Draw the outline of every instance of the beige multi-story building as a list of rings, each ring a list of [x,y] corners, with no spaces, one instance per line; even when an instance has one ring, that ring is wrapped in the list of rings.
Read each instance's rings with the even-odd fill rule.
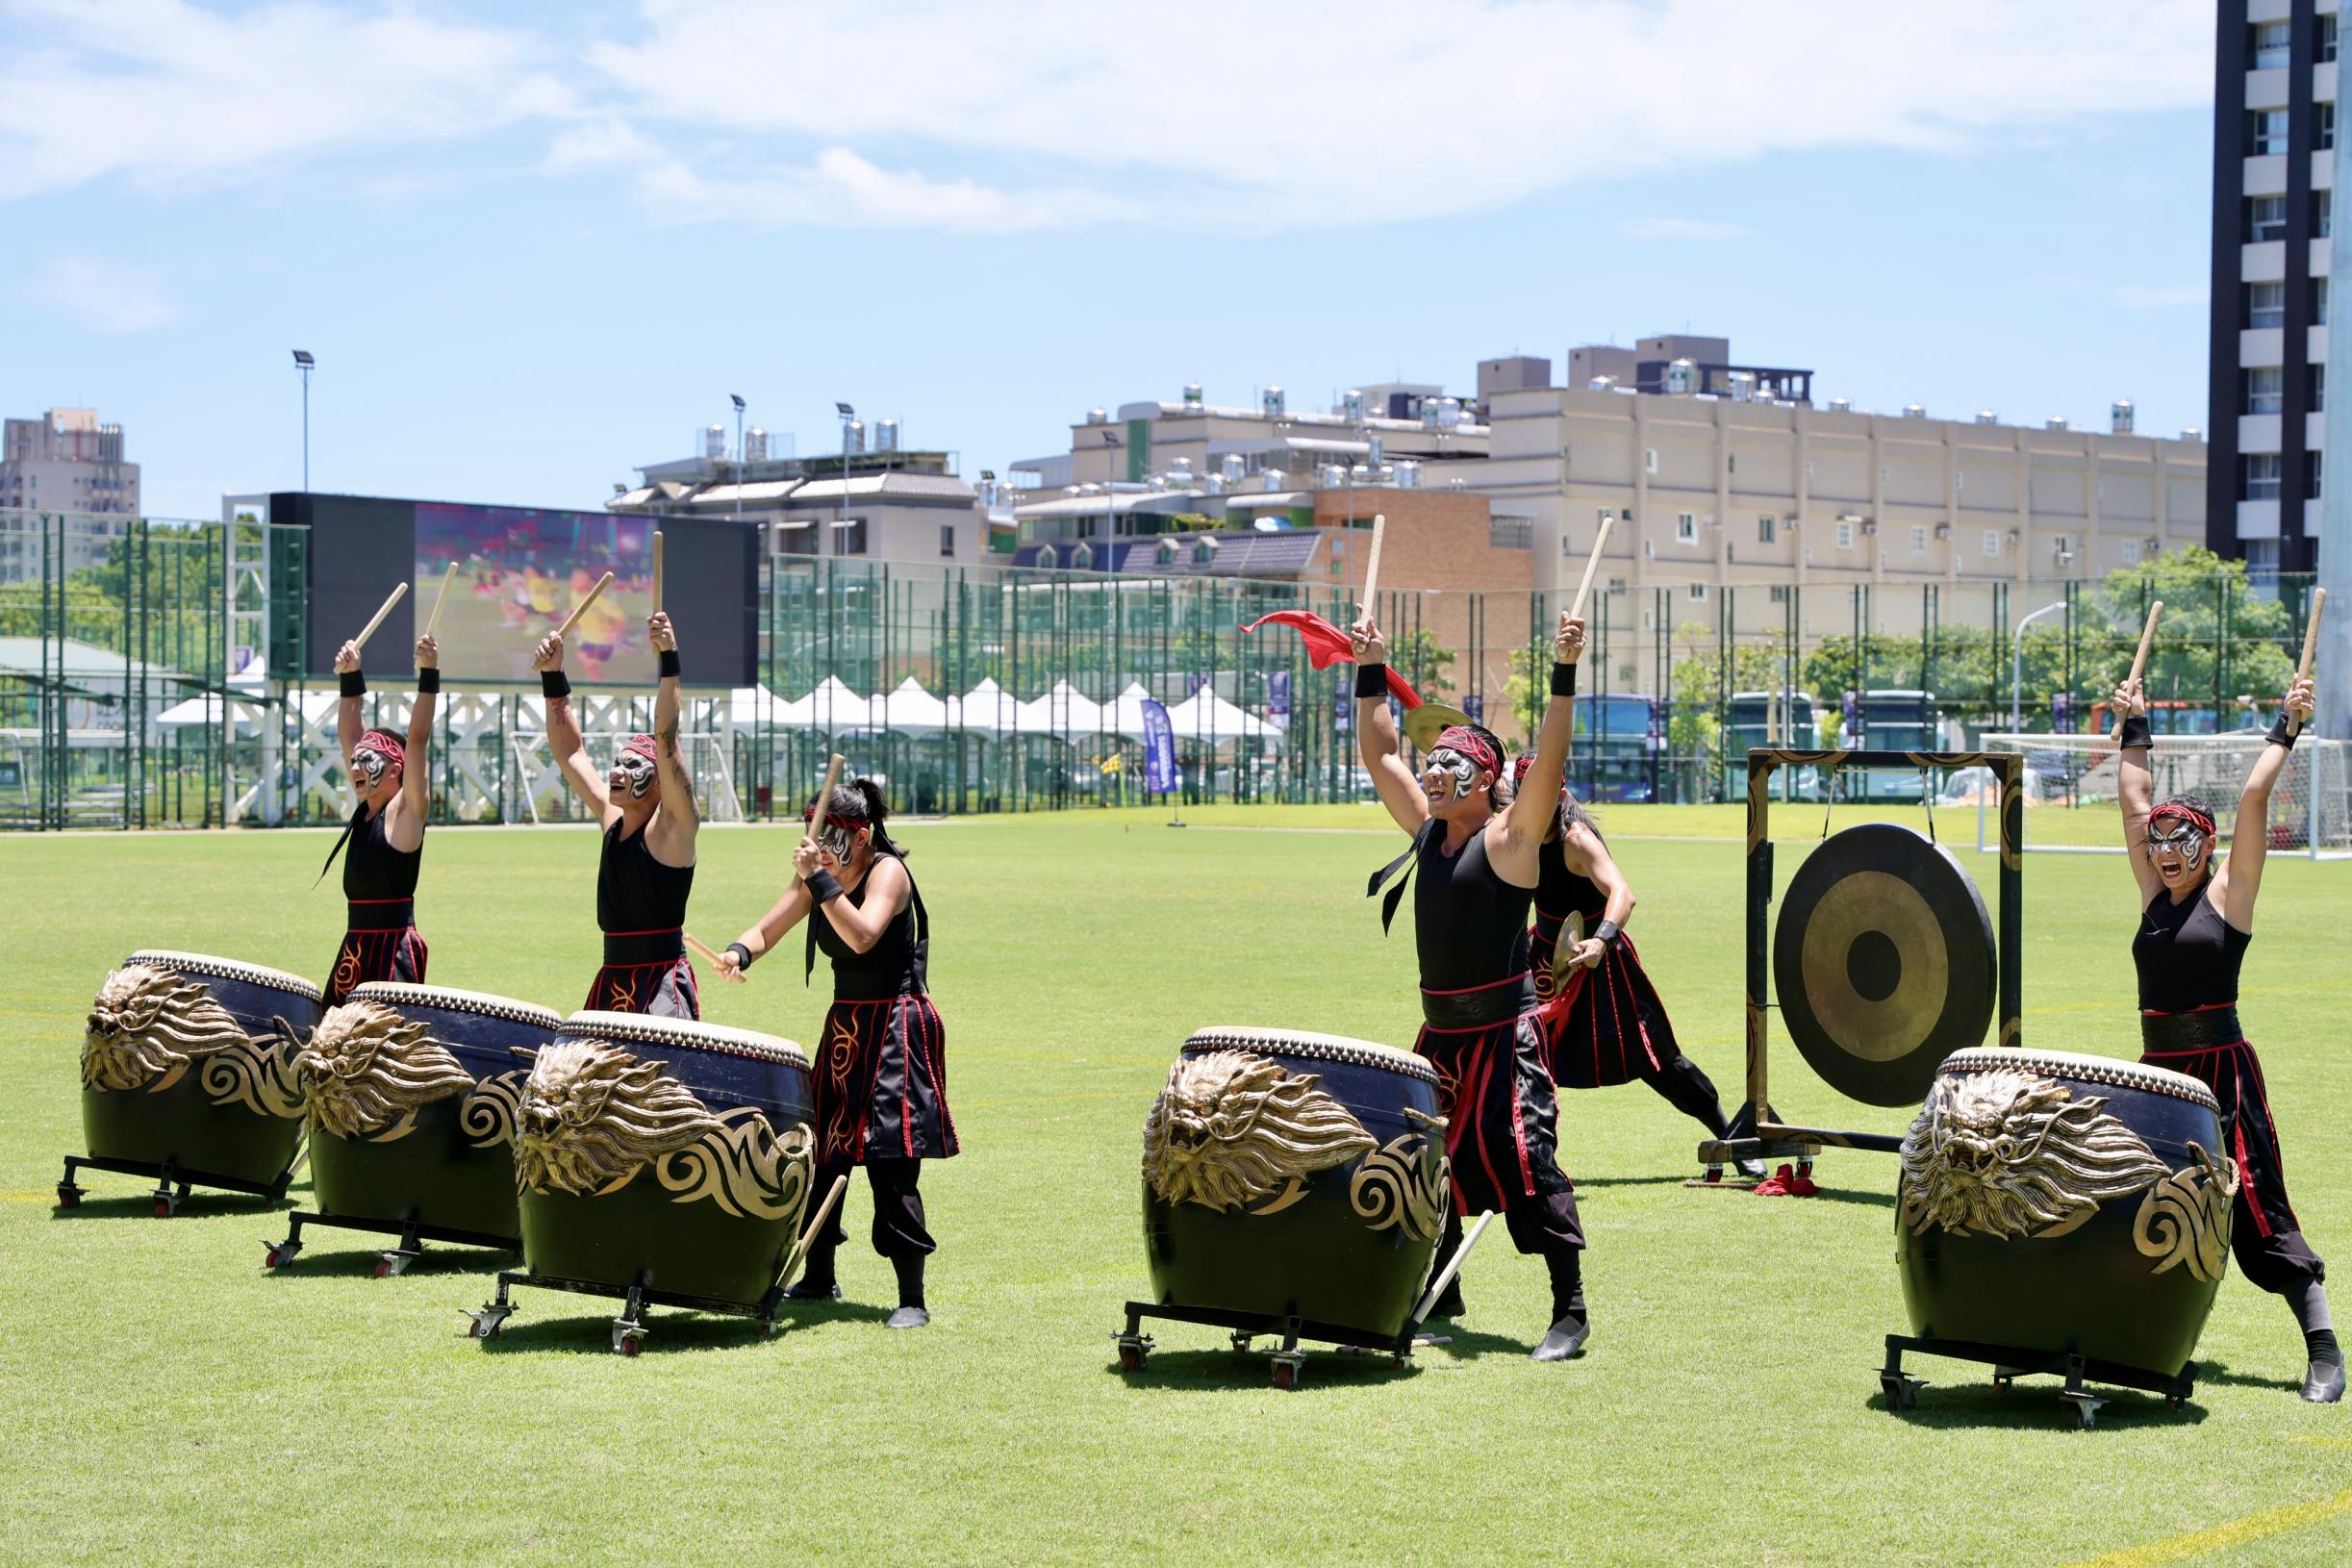
[[[0,510],[69,515],[74,519],[66,530],[66,571],[103,562],[110,542],[122,537],[140,511],[139,466],[124,461],[123,430],[119,424],[101,424],[92,408],[58,408],[38,418],[10,418],[0,425]],[[0,536],[0,580],[20,580],[33,574],[41,562],[26,552],[39,548],[24,530],[12,529]]]

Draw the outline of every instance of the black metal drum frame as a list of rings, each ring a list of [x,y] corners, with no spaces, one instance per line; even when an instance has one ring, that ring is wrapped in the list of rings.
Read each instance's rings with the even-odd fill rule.
[[[75,1182],[76,1172],[84,1169],[156,1178],[158,1184],[152,1195],[155,1218],[171,1218],[195,1186],[264,1198],[266,1208],[273,1208],[282,1201],[305,1162],[306,1152],[299,1144],[287,1171],[267,1184],[180,1166],[171,1161],[154,1162],[85,1155],[65,1155],[63,1173],[56,1188],[59,1208],[77,1208],[89,1190]]]
[[[421,1254],[424,1240],[485,1248],[512,1253],[521,1251],[518,1239],[407,1221],[402,1222],[297,1210],[291,1215],[289,1234],[282,1242],[266,1242],[265,1268],[277,1269],[288,1265],[304,1250],[303,1228],[306,1225],[330,1227],[399,1237],[396,1247],[380,1252],[374,1275],[378,1277],[400,1275]]]
[[[2007,1393],[2019,1376],[2051,1375],[2064,1378],[2061,1393],[2078,1429],[2094,1428],[2097,1411],[2107,1403],[2084,1387],[2087,1380],[2139,1389],[2162,1395],[2165,1409],[2178,1411],[2193,1392],[2196,1368],[2192,1361],[2176,1378],[2069,1353],[2028,1351],[1960,1341],[1889,1334],[1885,1338],[1886,1358],[1879,1373],[1882,1390],[1890,1413],[1916,1409],[1918,1390],[1927,1380],[1905,1374],[1901,1358],[1907,1353],[1986,1363],[1994,1367],[1993,1386]]]
[[[1721,1185],[1725,1164],[1743,1159],[1795,1158],[1805,1176],[1824,1146],[1895,1153],[1903,1136],[1789,1125],[1777,1121],[1769,1102],[1769,1031],[1768,925],[1774,887],[1773,846],[1768,833],[1771,775],[1783,766],[1926,771],[1984,767],[1995,773],[2001,792],[1997,923],[1998,1045],[2015,1048],[2020,1042],[2020,967],[2022,910],[2023,756],[2007,751],[1916,751],[1757,748],[1748,751],[1745,965],[1746,1100],[1734,1117],[1728,1136],[1699,1144],[1698,1158],[1707,1170],[1701,1185]]]

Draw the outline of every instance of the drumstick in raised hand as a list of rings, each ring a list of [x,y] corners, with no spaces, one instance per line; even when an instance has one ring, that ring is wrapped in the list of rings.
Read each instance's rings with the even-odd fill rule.
[[[458,569],[458,564],[453,560],[447,567],[425,630],[425,637],[436,637],[439,622],[447,594]]]
[[[845,760],[842,754],[835,753],[830,756],[822,786],[817,797],[817,802],[812,821],[812,827],[820,824],[824,814],[828,811],[833,793],[838,786],[845,767]]]
[[[2157,599],[2151,603],[2142,635],[2136,653],[2126,684],[2141,681],[2164,602]],[[2121,740],[2124,716],[2118,715],[2114,739],[2119,744]]]
[[[2296,675],[2298,681],[2310,678],[2314,661],[2317,636],[2326,598],[2326,589],[2315,587],[2307,620],[2306,630]],[[2303,726],[2299,722],[2294,724],[2292,732],[2298,734]]]
[[[1365,577],[1359,603],[1359,615],[1367,618],[1372,615],[1377,594],[1384,543],[1385,518],[1384,514],[1376,514],[1373,523]]]
[[[354,647],[362,648],[406,594],[409,585],[404,581],[399,583],[354,640]]]
[[[555,634],[559,638],[568,638],[575,625],[614,580],[614,572],[606,570],[589,592],[571,611]]]
[[[658,613],[664,609],[664,536],[662,530],[655,529],[651,537],[652,592],[652,611]]]
[[[1570,609],[1571,619],[1581,618],[1600,563],[1612,524],[1612,519],[1605,516],[1601,519],[1594,543]]]

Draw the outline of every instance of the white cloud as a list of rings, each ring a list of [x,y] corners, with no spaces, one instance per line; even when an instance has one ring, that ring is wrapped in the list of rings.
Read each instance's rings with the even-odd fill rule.
[[[544,167],[550,173],[564,173],[645,163],[659,157],[659,150],[623,119],[608,116],[565,128],[553,139]]]
[[[59,307],[95,330],[112,335],[135,334],[164,326],[177,319],[179,313],[151,275],[108,262],[78,256],[55,258],[26,290],[33,297]]]
[[[1676,218],[1641,218],[1627,220],[1623,225],[1624,232],[1632,238],[1666,240],[1712,240],[1738,238],[1751,232],[1742,225],[1727,222]]]
[[[645,171],[639,183],[640,195],[661,215],[675,221],[735,221],[775,226],[929,227],[967,231],[997,232],[1050,227],[1131,215],[1133,210],[1116,198],[1081,190],[1039,190],[1012,194],[967,179],[936,181],[911,170],[888,171],[842,146],[823,149],[808,165],[750,176],[710,177],[674,159]]]

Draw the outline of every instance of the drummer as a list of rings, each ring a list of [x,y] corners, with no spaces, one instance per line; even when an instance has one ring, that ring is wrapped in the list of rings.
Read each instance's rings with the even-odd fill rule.
[[[585,1004],[588,1009],[699,1019],[696,980],[683,943],[683,921],[694,877],[698,818],[679,742],[681,663],[669,615],[656,610],[645,621],[657,657],[658,683],[653,734],[637,734],[624,743],[608,771],[601,773],[591,763],[571,707],[561,635],[549,635],[535,649],[534,668],[542,673],[549,742],[570,789],[599,820],[604,831],[595,901],[605,952]]]
[[[347,925],[325,989],[325,1005],[340,1005],[357,985],[373,981],[423,982],[426,972],[428,948],[414,924],[414,902],[429,803],[428,749],[440,684],[437,641],[429,635],[417,639],[414,655],[417,675],[405,744],[386,729],[362,727],[361,705],[367,687],[357,642],[344,643],[333,665],[341,682],[338,721],[339,736],[358,806],[326,862],[328,866],[343,851],[342,887],[347,905]]]
[[[2113,705],[2123,714],[2118,789],[2127,848],[2144,913],[2131,948],[2137,974],[2145,1063],[2188,1074],[2211,1087],[2217,1099],[2240,1182],[2234,1208],[2231,1243],[2241,1271],[2252,1283],[2287,1299],[2304,1333],[2308,1362],[2301,1397],[2316,1404],[2341,1399],[2346,1378],[2323,1283],[2326,1266],[2305,1239],[2287,1192],[2278,1137],[2258,1057],[2238,1024],[2236,1003],[2266,852],[2269,797],[2300,730],[2316,706],[2313,681],[2296,678],[2240,793],[2227,859],[2215,864],[2216,823],[2211,807],[2194,796],[2176,796],[2153,806],[2152,736],[2141,681],[2129,680],[2114,691]]]
[[[1538,1361],[1565,1360],[1581,1353],[1590,1330],[1580,1273],[1583,1233],[1573,1190],[1556,1155],[1556,1101],[1543,1023],[1528,965],[1527,927],[1545,833],[1554,822],[1571,733],[1576,664],[1586,641],[1584,621],[1562,615],[1555,635],[1551,692],[1526,784],[1532,810],[1498,805],[1495,789],[1505,766],[1498,739],[1479,725],[1455,725],[1441,732],[1417,779],[1402,759],[1386,684],[1384,638],[1368,616],[1350,630],[1357,672],[1359,748],[1382,802],[1414,844],[1375,879],[1373,890],[1408,865],[1418,868],[1415,913],[1424,1027],[1415,1047],[1437,1072],[1455,1201],[1439,1258],[1456,1251],[1460,1214],[1500,1209],[1519,1251],[1543,1256],[1553,1284],[1552,1322],[1531,1355]],[[1459,1292],[1450,1286],[1434,1315],[1459,1314]],[[1383,906],[1384,925],[1404,891],[1400,883]]]
[[[1635,907],[1636,896],[1582,804],[1564,785],[1543,843],[1529,956],[1537,996],[1547,1003],[1565,998],[1554,1011],[1552,1067],[1556,1086],[1575,1089],[1609,1087],[1639,1078],[1720,1140],[1732,1129],[1710,1078],[1682,1050],[1657,990],[1624,929]],[[1534,757],[1524,752],[1513,762],[1514,790],[1523,790]],[[1559,944],[1571,914],[1579,917],[1581,934],[1564,954]],[[1761,1163],[1742,1161],[1742,1174],[1763,1176]]]
[[[806,918],[808,972],[821,948],[833,964],[834,992],[814,1074],[813,1125],[817,1142],[816,1194],[822,1195],[854,1166],[863,1164],[874,1201],[873,1244],[898,1273],[898,1303],[886,1326],[905,1329],[928,1324],[923,1284],[925,1257],[935,1250],[918,1185],[922,1161],[954,1156],[960,1147],[946,1094],[944,1025],[926,992],[928,917],[900,847],[887,834],[888,800],[873,779],[835,787],[826,810],[794,853],[795,880],[772,909],[726,948],[717,967],[721,978],[742,983],[748,968]],[[836,1214],[813,1244],[803,1277],[787,1293],[795,1300],[837,1300],[836,1249],[847,1238]]]

